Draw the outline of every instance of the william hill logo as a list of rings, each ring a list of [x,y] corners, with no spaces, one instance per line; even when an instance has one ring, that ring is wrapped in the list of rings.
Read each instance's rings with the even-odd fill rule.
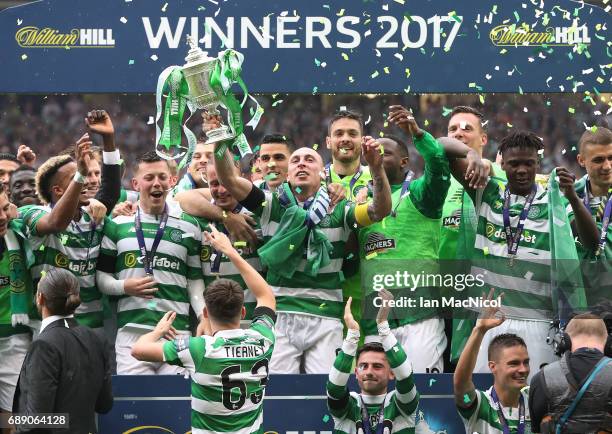
[[[112,29],[95,29],[89,28],[77,29],[73,29],[68,33],[62,33],[58,30],[50,27],[40,28],[32,26],[28,26],[22,28],[16,32],[15,38],[19,46],[26,48],[111,48],[115,47],[115,41],[112,34]]]
[[[534,32],[529,25],[523,24],[522,26],[510,25],[500,25],[493,28],[490,32],[489,37],[493,44],[497,46],[540,46],[544,45],[553,46],[568,46],[578,44],[590,44],[591,42],[588,29],[585,24],[579,27],[548,27],[542,32]]]

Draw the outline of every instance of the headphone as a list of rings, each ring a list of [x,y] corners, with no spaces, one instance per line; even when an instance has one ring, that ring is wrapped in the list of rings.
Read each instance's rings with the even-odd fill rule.
[[[548,337],[547,339],[548,343],[552,345],[555,355],[560,357],[566,352],[571,350],[572,344],[570,335],[563,330],[565,329],[559,329],[552,338]],[[608,332],[608,336],[604,348],[604,355],[607,357],[612,357],[612,334]]]

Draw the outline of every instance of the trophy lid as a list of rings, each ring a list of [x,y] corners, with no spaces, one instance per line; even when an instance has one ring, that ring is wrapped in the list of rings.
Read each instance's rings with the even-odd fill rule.
[[[191,35],[187,35],[187,41],[190,46],[190,49],[185,59],[186,65],[191,64],[210,61],[215,59],[209,57],[207,52],[200,49],[196,40]]]

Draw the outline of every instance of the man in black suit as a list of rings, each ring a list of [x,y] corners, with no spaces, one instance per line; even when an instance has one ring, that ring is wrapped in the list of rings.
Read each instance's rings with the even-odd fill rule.
[[[50,269],[41,280],[36,295],[36,304],[43,318],[39,337],[33,341],[22,367],[13,403],[13,413],[23,414],[35,416],[42,413],[69,413],[69,430],[48,428],[17,426],[17,433],[49,434],[58,432],[83,434],[96,432],[95,419],[95,412],[106,413],[112,408],[113,400],[111,385],[111,373],[108,353],[109,345],[89,328],[77,324],[72,315],[80,303],[78,279],[66,269]]]

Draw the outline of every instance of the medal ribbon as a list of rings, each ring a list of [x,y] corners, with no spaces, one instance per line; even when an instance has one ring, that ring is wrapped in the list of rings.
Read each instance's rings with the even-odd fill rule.
[[[155,254],[162,238],[166,227],[168,216],[168,208],[165,204],[164,210],[161,216],[160,223],[153,242],[150,253],[147,252],[140,215],[140,206],[135,217],[135,230],[144,267],[147,275],[152,276],[153,274],[153,263]]]
[[[361,166],[360,166],[358,171],[353,175],[349,183],[349,189],[348,187],[349,194],[351,199],[354,199],[353,190],[353,188],[361,176],[363,172]],[[328,184],[332,183],[331,168],[331,163],[329,163],[325,166],[325,170],[326,182]]]
[[[506,186],[504,193],[503,219],[508,255],[515,256],[517,252],[521,235],[523,231],[525,220],[526,220],[537,190],[536,184],[534,185],[531,192],[528,196],[519,217],[519,222],[513,235],[510,223],[510,217],[509,213],[510,209],[510,192],[508,186]]]
[[[372,434],[372,426],[370,422],[370,418],[368,414],[366,406],[360,394],[359,396],[361,403],[362,425],[363,426],[364,434]],[[384,404],[386,399],[386,395],[377,413],[377,416],[376,434],[382,434],[384,429]]]
[[[402,186],[401,190],[400,197],[396,205],[393,209],[391,213],[392,217],[396,217],[397,213],[397,209],[402,201],[408,193],[410,188],[410,184],[414,174],[415,173],[410,170],[409,170],[405,177],[404,181],[402,182]]]
[[[497,412],[500,423],[502,425],[503,433],[506,434],[510,434],[510,429],[502,410],[502,406],[499,400],[496,392],[494,386],[491,391],[491,396],[493,400],[497,407]],[[525,406],[524,397],[521,393],[519,400],[519,422],[517,428],[517,434],[524,434],[525,430]]]
[[[610,223],[612,212],[612,187],[608,192],[607,202],[604,209],[602,217],[602,225],[601,229],[600,238],[596,255],[597,256],[601,255],[604,251],[607,240],[607,233]],[[588,211],[591,212],[590,203],[590,198],[592,195],[590,185],[590,180],[587,179],[586,184],[586,189],[584,197],[583,202]]]

